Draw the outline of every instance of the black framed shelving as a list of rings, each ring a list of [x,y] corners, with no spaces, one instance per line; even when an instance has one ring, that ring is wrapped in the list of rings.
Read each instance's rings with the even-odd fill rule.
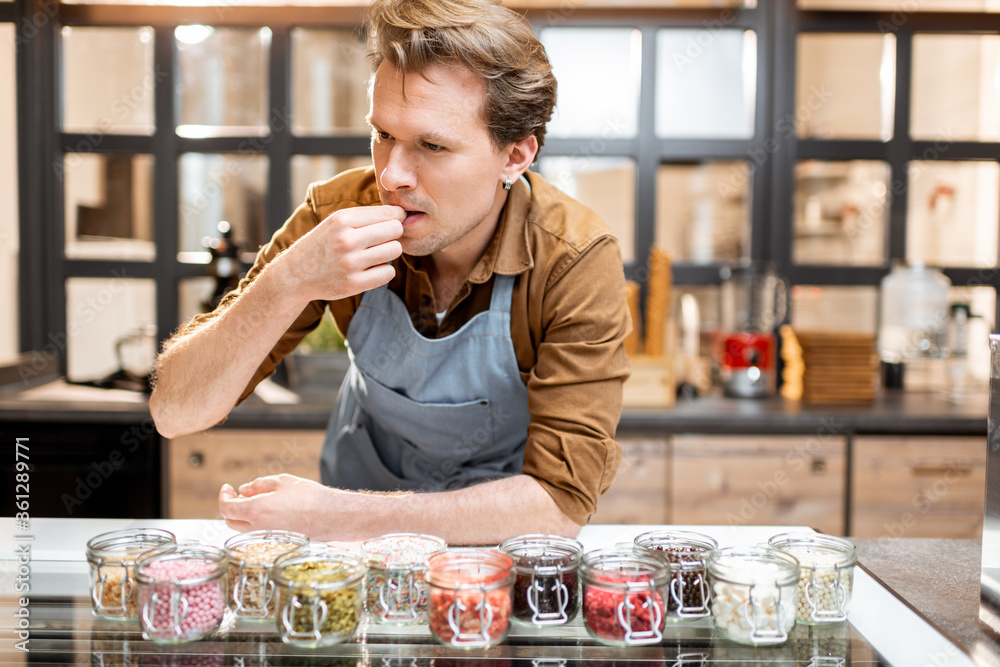
[[[179,261],[179,159],[190,153],[259,155],[266,158],[266,194],[263,205],[263,233],[268,237],[291,214],[293,156],[357,156],[368,152],[368,137],[364,133],[299,135],[292,129],[292,31],[298,27],[356,30],[363,7],[207,7],[64,5],[20,1],[0,4],[0,21],[14,21],[18,27],[17,64],[20,192],[20,348],[25,351],[56,348],[66,366],[67,279],[83,277],[106,278],[119,274],[155,281],[156,337],[163,341],[178,325],[180,281],[205,275],[206,265]],[[639,31],[642,63],[636,135],[618,138],[583,136],[547,138],[542,157],[576,156],[600,140],[601,156],[627,158],[635,163],[633,259],[625,263],[626,277],[646,283],[645,259],[656,242],[657,172],[661,167],[724,161],[746,165],[749,229],[740,258],[770,262],[795,285],[877,286],[894,262],[907,258],[907,197],[890,197],[882,262],[870,265],[801,264],[793,261],[795,169],[798,160],[878,160],[888,164],[891,186],[906,189],[910,161],[924,158],[1000,162],[1000,145],[991,142],[951,141],[946,156],[930,154],[936,142],[911,139],[909,124],[914,35],[925,33],[1000,35],[994,15],[958,12],[911,13],[901,21],[897,12],[802,11],[793,0],[762,0],[753,7],[708,9],[577,7],[568,12],[535,6],[524,10],[537,32],[556,27],[626,27]],[[656,133],[657,32],[668,29],[753,31],[756,41],[752,135],[742,138],[664,138]],[[796,50],[800,35],[824,33],[892,34],[895,38],[894,106],[891,138],[864,140],[803,138],[783,131],[782,122],[796,114]],[[153,33],[153,64],[157,77],[153,102],[156,129],[150,134],[106,134],[95,144],[87,133],[64,133],[61,122],[61,28],[66,27],[149,26]],[[176,132],[180,78],[174,28],[188,24],[270,29],[266,71],[268,126],[262,135],[191,137]],[[66,257],[63,186],[52,167],[83,146],[92,154],[145,154],[153,157],[152,230],[155,256],[147,261]],[[722,261],[678,261],[673,264],[674,285],[703,286],[718,284]],[[1000,292],[999,267],[945,266],[944,271],[955,284],[990,286]]]

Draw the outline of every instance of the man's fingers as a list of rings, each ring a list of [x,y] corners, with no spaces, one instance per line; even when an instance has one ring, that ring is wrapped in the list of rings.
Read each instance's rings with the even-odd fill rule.
[[[395,268],[391,265],[385,263],[381,263],[370,267],[358,275],[355,281],[360,291],[370,290],[389,282],[395,275]]]
[[[250,523],[243,521],[239,521],[226,518],[225,522],[228,527],[239,532],[246,532],[252,529],[252,525]]]
[[[239,488],[239,494],[242,496],[251,496],[275,490],[279,485],[279,480],[274,476],[266,476],[257,478],[249,482],[242,484]]]
[[[220,503],[222,500],[226,500],[237,497],[237,493],[233,487],[229,483],[224,483],[220,489],[219,496]]]
[[[369,267],[380,265],[396,259],[402,254],[402,246],[397,240],[390,240],[388,242],[368,248],[365,252],[365,261]]]
[[[342,215],[344,221],[351,226],[358,229],[386,221],[397,221],[401,223],[406,218],[406,210],[397,206],[379,205],[381,206],[365,206],[339,210],[331,215]]]
[[[406,216],[406,211],[403,207],[388,205],[381,205],[383,206],[371,207],[371,208],[379,210],[379,212],[384,214],[386,220],[396,220],[402,223]]]
[[[403,230],[402,223],[396,220],[386,220],[358,230],[365,242],[365,246],[369,248],[379,246],[395,240],[402,236]]]
[[[230,522],[245,523],[245,514],[247,499],[233,494],[227,494],[224,487],[220,493],[218,502],[220,514],[231,527],[236,527]]]

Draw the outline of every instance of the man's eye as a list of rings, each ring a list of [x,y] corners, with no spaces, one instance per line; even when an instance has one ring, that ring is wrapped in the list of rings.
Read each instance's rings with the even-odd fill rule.
[[[425,147],[432,152],[438,152],[443,150],[443,146],[431,143],[425,143]]]
[[[377,135],[380,140],[387,140],[391,137],[390,136],[387,132],[375,130]]]

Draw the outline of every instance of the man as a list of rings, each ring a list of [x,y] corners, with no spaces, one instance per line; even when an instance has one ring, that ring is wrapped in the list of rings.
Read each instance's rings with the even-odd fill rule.
[[[520,15],[487,0],[377,0],[368,11],[373,169],[354,170],[310,187],[306,201],[261,251],[246,278],[212,313],[197,317],[165,344],[157,365],[157,384],[149,404],[159,431],[168,437],[208,428],[220,422],[324,316],[327,307],[348,341],[352,362],[332,416],[321,463],[322,484],[287,475],[270,476],[220,491],[220,512],[230,526],[242,530],[270,527],[299,530],[318,540],[356,540],[394,531],[431,532],[454,544],[494,544],[512,535],[539,531],[575,536],[613,480],[622,451],[614,438],[629,366],[622,344],[629,328],[620,250],[606,226],[590,211],[527,170],[536,157],[555,103],[555,82],[544,50]]]

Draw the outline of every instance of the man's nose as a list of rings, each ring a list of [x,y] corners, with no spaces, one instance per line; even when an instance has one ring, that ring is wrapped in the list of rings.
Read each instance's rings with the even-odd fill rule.
[[[416,184],[416,171],[413,156],[409,155],[404,146],[397,145],[393,147],[389,154],[388,159],[380,175],[381,184],[384,189],[391,191],[406,188],[414,188]]]

